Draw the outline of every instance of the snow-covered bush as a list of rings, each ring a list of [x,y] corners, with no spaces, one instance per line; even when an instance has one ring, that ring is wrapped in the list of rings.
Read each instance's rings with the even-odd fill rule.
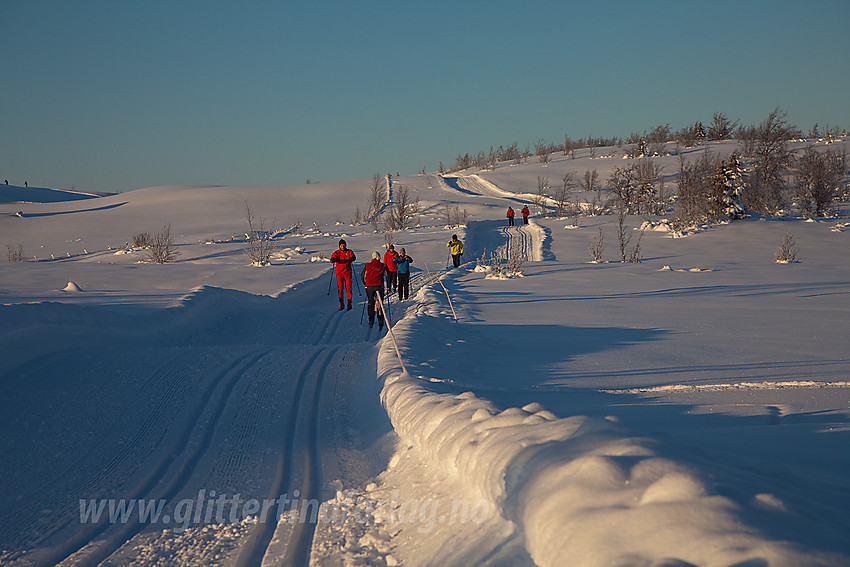
[[[791,263],[796,261],[797,254],[799,253],[799,248],[794,239],[792,234],[789,231],[783,238],[779,246],[775,252],[776,263]]]
[[[447,203],[446,206],[447,226],[452,228],[457,227],[466,226],[469,214],[467,209],[461,209],[457,204],[453,207]]]

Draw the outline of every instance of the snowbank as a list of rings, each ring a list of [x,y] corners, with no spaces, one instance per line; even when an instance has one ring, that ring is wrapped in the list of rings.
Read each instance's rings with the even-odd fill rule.
[[[724,495],[697,468],[653,438],[638,435],[617,424],[616,419],[579,416],[559,418],[536,403],[502,409],[470,392],[455,394],[434,392],[423,379],[403,372],[392,346],[384,341],[377,361],[383,384],[381,399],[399,436],[416,450],[424,461],[492,502],[504,518],[518,526],[530,556],[539,566],[562,565],[568,556],[570,565],[621,565],[686,564],[726,566],[746,561],[762,561],[771,565],[838,565],[840,560],[821,554],[808,554],[791,544],[762,534],[748,520],[758,514],[759,526],[792,520],[780,501],[771,494]],[[441,336],[445,318],[436,295],[427,290],[422,293],[423,306],[395,326],[395,333],[401,344],[415,342],[410,325],[417,316],[417,332],[423,332],[423,318],[428,318],[425,334]],[[451,381],[451,376],[429,379]]]

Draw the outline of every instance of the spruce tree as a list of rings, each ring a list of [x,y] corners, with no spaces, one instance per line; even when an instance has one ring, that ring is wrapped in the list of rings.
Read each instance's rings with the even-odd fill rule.
[[[721,165],[724,182],[724,192],[723,196],[724,206],[724,213],[730,219],[739,219],[747,217],[745,209],[741,201],[742,192],[746,185],[743,167],[737,154],[733,152],[729,157],[728,162],[724,160]]]

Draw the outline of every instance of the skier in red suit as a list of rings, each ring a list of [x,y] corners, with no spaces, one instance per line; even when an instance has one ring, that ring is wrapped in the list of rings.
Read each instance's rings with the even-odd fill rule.
[[[383,262],[386,267],[387,291],[388,295],[390,295],[397,290],[398,274],[396,266],[393,259],[398,258],[398,253],[394,250],[394,245],[390,244],[387,251],[385,253]]]
[[[339,249],[332,254],[331,261],[336,264],[336,272],[339,294],[339,310],[345,309],[343,291],[347,288],[347,309],[352,310],[352,263],[356,260],[356,256],[353,251],[347,249],[346,240],[342,239],[339,242]]]
[[[367,296],[369,324],[371,328],[374,324],[376,310],[378,315],[379,328],[383,328],[384,322],[384,315],[381,306],[375,303],[383,302],[384,294],[384,279],[386,271],[386,266],[380,260],[381,257],[379,252],[374,252],[371,261],[365,265],[361,273]]]

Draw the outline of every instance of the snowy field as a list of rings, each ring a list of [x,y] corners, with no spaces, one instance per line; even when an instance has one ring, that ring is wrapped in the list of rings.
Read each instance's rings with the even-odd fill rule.
[[[664,230],[646,230],[641,240],[643,263],[619,263],[613,215],[559,219],[543,217],[531,203],[539,175],[556,185],[567,171],[597,170],[602,181],[627,161],[612,147],[591,158],[584,149],[574,158],[555,156],[550,163],[502,164],[493,171],[392,178],[391,197],[404,185],[422,205],[417,227],[392,235],[414,260],[410,300],[387,302],[392,333],[365,325],[363,290],[354,289],[355,309],[339,312],[328,259],[342,237],[357,255],[356,273],[386,239],[370,225],[350,225],[356,208],[366,209],[370,180],[283,187],[157,187],[104,197],[0,186],[0,243],[22,247],[26,261],[0,263],[0,417],[0,565],[245,565],[850,566],[850,209],[829,220],[753,217],[675,237]],[[255,267],[244,254],[247,204],[277,230],[271,266]],[[134,234],[159,232],[169,223],[180,251],[175,263],[156,265],[131,246]],[[524,259],[521,277],[499,278],[476,267],[476,260],[511,251]],[[798,262],[777,264],[773,253],[789,231],[799,246]],[[466,246],[461,268],[449,270],[447,242],[456,233]],[[531,224],[506,227],[505,208],[533,207]],[[606,262],[591,263],[587,250],[603,227]],[[468,210],[466,227],[447,227],[446,208]],[[654,158],[673,184],[679,157]],[[710,144],[710,150],[725,157],[736,145]],[[626,219],[635,240],[644,218]]]

